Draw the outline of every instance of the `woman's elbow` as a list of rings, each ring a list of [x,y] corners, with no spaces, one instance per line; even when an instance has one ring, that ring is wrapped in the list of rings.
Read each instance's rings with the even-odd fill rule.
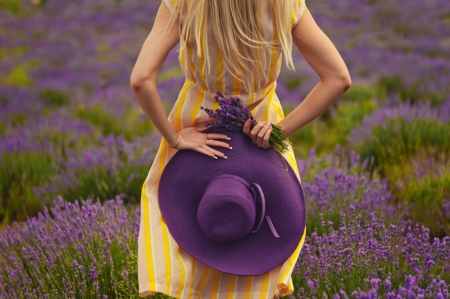
[[[321,81],[332,85],[341,88],[345,91],[350,88],[351,84],[352,86],[352,81],[350,76],[347,72],[347,74],[341,74],[337,75],[337,74],[332,75],[328,75],[321,78]]]
[[[344,71],[336,74],[333,76],[334,81],[341,86],[345,90],[349,89],[352,84],[352,81],[350,75],[348,71]]]
[[[140,90],[144,84],[146,84],[151,81],[152,81],[152,77],[150,75],[137,72],[132,72],[130,78],[130,85],[133,90],[136,91]]]
[[[341,80],[342,80],[343,86],[345,90],[349,89],[351,87],[352,83],[352,81],[350,75],[345,75],[347,76],[343,76]]]
[[[130,77],[130,85],[133,90],[139,89],[142,85],[147,79],[145,76],[138,75],[134,73],[132,73]]]

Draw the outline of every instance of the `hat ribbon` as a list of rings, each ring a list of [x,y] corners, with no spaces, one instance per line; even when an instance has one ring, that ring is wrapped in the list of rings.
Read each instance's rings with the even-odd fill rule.
[[[252,183],[250,186],[250,189],[252,193],[256,204],[257,192],[251,187],[256,186],[259,192],[261,202],[262,206],[262,210],[260,220],[258,226],[252,232],[252,233],[256,233],[259,229],[262,224],[263,220],[266,219],[271,230],[273,235],[277,238],[279,238],[280,237],[277,232],[272,222],[270,217],[267,213],[265,207],[266,203],[264,194],[260,185],[256,183]]]

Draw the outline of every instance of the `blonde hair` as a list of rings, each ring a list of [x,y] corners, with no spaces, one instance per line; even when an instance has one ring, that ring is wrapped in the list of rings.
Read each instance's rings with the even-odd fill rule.
[[[179,22],[180,36],[180,50],[185,48],[190,36],[194,36],[197,50],[196,54],[200,57],[205,54],[205,64],[203,73],[210,73],[211,63],[208,48],[208,41],[207,26],[203,25],[208,22],[222,57],[224,66],[233,77],[242,82],[244,88],[249,91],[256,91],[262,88],[260,84],[268,79],[270,70],[266,67],[271,58],[273,48],[282,49],[286,65],[290,70],[296,70],[292,58],[292,37],[291,33],[292,27],[291,18],[293,1],[287,0],[268,0],[273,13],[274,31],[274,40],[265,40],[262,30],[265,20],[261,20],[259,15],[266,1],[259,0],[176,0],[176,5],[166,29],[171,28],[176,20],[175,16],[180,16],[183,22]],[[183,70],[187,69],[188,60],[184,58],[185,64],[181,66]],[[180,61],[183,61],[181,56],[184,51],[180,51]],[[264,77],[262,81],[260,76]]]

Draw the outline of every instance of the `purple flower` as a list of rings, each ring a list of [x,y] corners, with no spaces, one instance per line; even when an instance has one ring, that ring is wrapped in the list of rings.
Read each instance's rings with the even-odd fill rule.
[[[208,115],[208,116],[216,121],[212,122],[206,122],[203,124],[207,127],[211,127],[219,131],[227,130],[237,132],[242,131],[243,126],[246,120],[252,116],[248,108],[244,108],[241,102],[239,97],[235,97],[235,98],[231,96],[229,100],[225,99],[225,97],[221,92],[216,92],[215,100],[219,103],[219,107],[215,110],[201,106],[200,109],[204,110]]]
[[[217,131],[227,131],[242,132],[244,124],[249,118],[251,121],[250,130],[255,126],[257,122],[253,117],[248,108],[244,108],[238,96],[234,97],[230,96],[230,99],[227,100],[223,94],[219,92],[216,92],[215,100],[219,103],[219,107],[215,110],[201,106],[200,109],[205,111],[213,121],[208,121],[203,124],[207,127],[210,127]],[[269,138],[269,144],[271,145],[282,155],[284,151],[288,149],[289,146],[293,146],[292,141],[282,133],[281,127],[275,124],[272,124],[272,131]]]
[[[386,227],[381,217],[370,216],[370,222],[357,215],[353,215],[345,230],[338,229],[328,226],[322,228],[324,234],[318,235],[317,230],[307,236],[296,267],[301,275],[294,280],[298,282],[297,288],[303,288],[311,293],[305,295],[313,298],[316,294],[326,294],[330,298],[342,289],[356,298],[416,298],[422,293],[421,285],[427,286],[426,298],[435,298],[440,291],[446,299],[444,293],[448,287],[443,279],[437,278],[430,282],[430,276],[444,275],[444,267],[447,263],[450,252],[450,244],[444,240],[435,239],[433,243],[428,242],[430,231],[424,228],[412,227],[401,225]],[[426,255],[435,262],[432,268],[425,267],[426,261]],[[306,278],[303,273],[309,273]],[[383,281],[383,287],[379,286]]]
[[[66,202],[59,196],[52,204],[51,210],[52,216],[46,207],[43,212],[23,223],[16,223],[10,228],[6,228],[4,232],[0,237],[0,250],[5,259],[0,261],[0,284],[7,286],[16,286],[12,288],[0,289],[0,298],[26,298],[27,289],[34,289],[40,294],[48,293],[55,290],[49,288],[49,283],[62,291],[61,296],[82,298],[84,294],[93,292],[97,295],[100,289],[107,293],[109,297],[118,296],[128,297],[132,293],[137,293],[137,281],[129,280],[130,273],[135,273],[137,264],[136,252],[137,240],[133,233],[136,223],[139,223],[139,213],[129,213],[121,198],[107,200],[103,205],[98,201],[94,203],[92,199],[83,200],[80,205],[78,201],[74,203]],[[124,285],[119,289],[120,294],[114,292],[115,286],[119,280],[128,280],[128,286]],[[39,283],[44,278],[47,283]],[[124,243],[123,249],[118,245]],[[20,248],[21,252],[16,251]]]
[[[384,288],[386,292],[387,292],[391,290],[392,284],[390,280],[388,279],[390,278],[386,278],[385,282],[384,283]]]

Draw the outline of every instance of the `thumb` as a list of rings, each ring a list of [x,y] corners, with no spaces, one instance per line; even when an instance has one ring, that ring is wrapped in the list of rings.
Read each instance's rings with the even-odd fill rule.
[[[198,132],[201,132],[209,128],[210,127],[204,127],[202,128],[196,127],[193,128]]]

